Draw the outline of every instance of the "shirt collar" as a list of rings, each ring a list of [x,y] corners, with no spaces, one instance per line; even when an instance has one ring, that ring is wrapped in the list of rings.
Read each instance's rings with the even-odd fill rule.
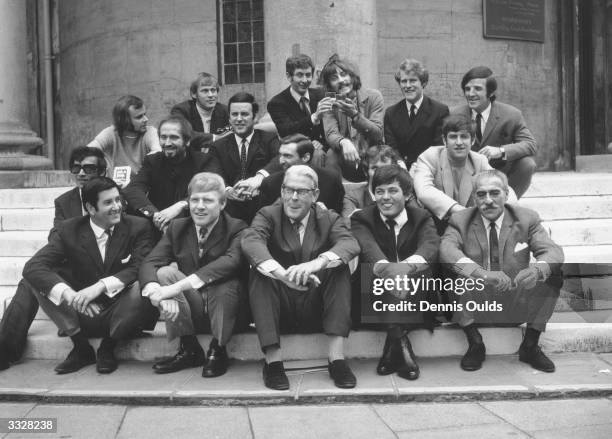
[[[308,89],[304,95],[301,95],[295,91],[291,86],[290,88],[290,93],[292,96],[296,101],[299,104],[302,97],[307,98],[305,99],[309,102],[310,101],[309,96],[309,94]]]
[[[396,223],[396,228],[400,229],[408,222],[408,218],[407,213],[405,208],[393,219]],[[378,212],[384,224],[389,218],[385,217],[382,213]]]
[[[419,110],[424,98],[424,95],[422,94],[419,100],[416,102],[414,104],[416,107],[416,112],[418,113]],[[406,101],[407,108],[409,113],[410,111],[410,109],[413,104],[410,102],[407,100]]]
[[[489,105],[480,113],[485,124],[488,119],[490,114],[491,108],[491,102],[489,102]],[[473,119],[475,119],[478,113],[474,110],[472,108],[472,113]]]
[[[242,141],[243,138],[235,134],[234,134],[236,142],[239,148],[241,147]],[[247,141],[247,148],[250,146],[251,140],[254,134],[254,129],[249,136],[246,137]]]
[[[495,219],[496,229],[499,234],[502,225],[505,212],[504,211],[496,221]],[[482,220],[484,225],[485,225],[485,229],[489,230],[490,228],[490,220],[481,215]]]
[[[97,239],[101,238],[103,234],[104,234],[106,229],[104,229],[95,224],[91,218],[90,216],[90,226],[96,238]],[[110,227],[111,235],[113,231],[115,226]]]
[[[219,216],[213,223],[208,226],[206,226],[207,231],[207,235],[211,234],[210,233],[214,228],[218,222],[219,220]],[[199,233],[202,226],[199,226],[194,224],[196,229],[196,236],[198,236],[199,238]]]
[[[310,211],[309,211],[300,222],[304,228],[304,231],[307,225],[310,214]],[[293,224],[295,224],[296,221],[292,220],[289,221]]]

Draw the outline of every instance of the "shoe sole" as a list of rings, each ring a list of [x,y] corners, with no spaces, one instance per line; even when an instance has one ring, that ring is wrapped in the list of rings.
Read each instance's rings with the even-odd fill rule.
[[[546,369],[538,368],[534,366],[531,362],[525,359],[523,359],[519,357],[519,361],[520,361],[529,365],[534,369],[540,371],[547,373],[554,373],[556,370],[556,368],[550,369],[552,370]]]

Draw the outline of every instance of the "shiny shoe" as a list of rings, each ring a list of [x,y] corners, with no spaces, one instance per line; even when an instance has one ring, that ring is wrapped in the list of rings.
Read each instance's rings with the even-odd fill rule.
[[[63,362],[56,366],[54,370],[58,374],[65,374],[75,372],[86,366],[96,363],[96,356],[93,347],[88,345],[87,348],[80,350],[73,348]]]
[[[336,387],[341,388],[354,388],[356,385],[356,378],[352,372],[346,361],[344,359],[340,359],[332,362],[328,364],[328,369],[330,376],[333,380]]]
[[[283,361],[277,361],[269,364],[264,362],[263,373],[263,378],[265,386],[271,389],[276,390],[289,390],[289,381],[284,369]]]
[[[397,370],[397,374],[402,378],[409,380],[415,380],[419,378],[420,374],[420,370],[415,357],[410,341],[407,336],[408,335],[403,335],[399,340],[401,346],[402,364]]]
[[[208,359],[202,370],[202,377],[210,378],[224,375],[227,371],[229,363],[229,360],[225,346],[219,346],[218,341],[214,338],[211,342],[207,355]]]
[[[480,369],[485,359],[486,353],[486,349],[484,343],[474,343],[470,344],[466,353],[463,357],[460,364],[462,369],[466,371],[475,371]]]
[[[555,372],[555,366],[553,362],[542,352],[541,348],[537,345],[527,349],[524,345],[521,345],[519,349],[519,360],[526,363],[531,365],[535,369],[545,372],[550,373]]]
[[[399,339],[391,337],[387,335],[382,355],[378,363],[376,370],[378,375],[388,375],[394,373],[401,367],[403,363],[401,360],[401,347]]]
[[[103,374],[109,374],[115,371],[118,367],[118,363],[114,355],[113,350],[100,348],[97,352],[96,369],[98,373]]]
[[[202,366],[207,358],[203,350],[195,351],[196,352],[187,351],[181,348],[177,354],[169,361],[165,360],[155,364],[153,367],[155,373],[160,374],[173,373],[188,368]]]

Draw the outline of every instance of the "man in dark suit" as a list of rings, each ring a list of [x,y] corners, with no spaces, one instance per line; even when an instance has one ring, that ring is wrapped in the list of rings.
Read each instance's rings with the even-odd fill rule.
[[[421,275],[428,265],[436,261],[439,243],[439,238],[430,215],[423,209],[406,205],[408,197],[412,192],[412,183],[408,172],[397,165],[388,165],[377,169],[373,178],[373,186],[376,203],[354,213],[351,217],[351,229],[361,248],[360,262],[373,264],[373,276],[394,279],[396,275],[405,276]],[[420,373],[409,339],[405,331],[424,325],[423,313],[418,311],[402,313],[401,323],[390,313],[386,315],[389,325],[382,356],[377,367],[377,374],[386,375],[397,372],[400,377],[411,380],[417,379]],[[399,296],[386,293],[384,300],[388,303],[399,303]],[[421,300],[427,300],[427,292],[413,296],[411,302],[417,303]]]
[[[180,336],[180,350],[173,358],[154,364],[155,373],[168,373],[204,364],[202,377],[214,377],[222,375],[228,370],[228,360],[226,346],[232,336],[240,308],[246,309],[246,292],[241,275],[245,267],[240,245],[241,233],[247,226],[244,222],[235,219],[223,212],[226,197],[223,179],[215,173],[199,173],[194,176],[189,185],[188,198],[190,217],[174,220],[160,241],[145,260],[140,269],[140,282],[143,287],[143,295],[159,308],[166,320],[166,330],[169,342]],[[213,336],[208,352],[208,360],[195,334],[204,332],[209,326]]]
[[[29,284],[22,279],[18,284],[16,292],[4,313],[0,326],[0,370],[8,369],[10,362],[16,362],[21,358],[25,345],[28,331],[35,317],[39,307],[35,295]],[[95,177],[104,175],[106,171],[106,163],[103,151],[94,147],[79,146],[72,151],[69,161],[69,168],[75,179],[76,186],[58,197],[54,200],[55,212],[53,227],[57,227],[59,223],[65,219],[82,216],[84,211],[80,193],[84,183]]]
[[[529,187],[537,166],[534,158],[537,146],[535,138],[527,127],[522,114],[518,109],[510,105],[498,102],[496,98],[497,81],[488,67],[481,66],[473,68],[466,73],[462,79],[461,86],[468,104],[452,109],[453,114],[464,114],[476,122],[476,140],[472,148],[487,157],[492,167],[500,170],[507,175],[510,187],[514,188],[517,198],[522,197]]]
[[[179,116],[170,116],[160,122],[159,128],[160,144],[163,151],[146,156],[141,170],[124,190],[124,195],[128,203],[128,211],[151,219],[158,230],[163,231],[172,219],[186,215],[188,206],[186,199],[188,183],[195,174],[201,172],[220,172],[220,167],[216,158],[211,154],[190,149],[191,127],[188,121]]]
[[[553,312],[559,293],[558,273],[564,257],[561,247],[554,243],[541,224],[538,214],[530,209],[505,204],[508,196],[508,183],[505,174],[498,170],[483,171],[475,177],[473,189],[476,206],[453,214],[440,244],[440,261],[451,265],[452,270],[463,277],[474,280],[478,287],[464,293],[459,302],[462,308],[455,313],[467,337],[469,346],[460,366],[467,371],[479,370],[485,358],[486,349],[476,325],[480,323],[498,322],[506,325],[527,322],[527,328],[519,350],[519,360],[530,364],[533,368],[546,372],[554,372],[555,365],[542,351],[538,345],[539,336]],[[480,305],[477,311],[467,306],[470,302]],[[530,252],[538,262],[530,264]],[[486,314],[483,306],[492,313]]]
[[[190,86],[190,92],[191,100],[184,101],[174,106],[171,110],[171,115],[181,116],[189,121],[194,132],[190,147],[194,150],[201,151],[207,149],[216,140],[230,133],[229,116],[226,106],[218,102],[218,97],[219,87],[217,79],[212,75],[202,71],[192,82]]]
[[[384,120],[385,142],[397,150],[408,168],[414,163],[419,155],[431,145],[442,145],[442,121],[449,113],[448,106],[423,94],[423,90],[428,83],[429,73],[419,61],[412,59],[406,59],[400,65],[395,77],[405,98],[386,110]]]
[[[344,220],[335,212],[323,209],[315,204],[319,193],[317,174],[308,166],[296,165],[286,171],[282,188],[282,200],[259,211],[242,237],[242,248],[252,267],[249,285],[249,294],[252,313],[265,359],[263,371],[264,382],[267,387],[278,390],[285,390],[290,387],[284,369],[280,347],[280,333],[288,331],[295,332],[316,332],[322,330],[329,337],[329,372],[336,386],[349,389],[356,385],[356,380],[344,358],[343,346],[350,329],[350,275],[347,263],[359,253],[359,245],[350,232]]]
[[[258,208],[258,200],[254,199],[264,178],[272,173],[282,170],[278,161],[279,138],[275,133],[254,129],[256,115],[258,111],[258,106],[253,95],[245,92],[239,92],[232,96],[228,103],[230,118],[233,134],[218,140],[214,143],[211,152],[219,162],[221,167],[220,175],[224,178],[227,189],[227,212],[232,216],[250,222]]]
[[[281,188],[285,172],[291,165],[304,164],[310,165],[315,149],[311,140],[303,134],[293,134],[281,139],[281,145],[279,151],[279,162],[283,170],[275,173],[265,178],[261,185],[259,199],[260,207],[266,206],[274,203],[281,196]],[[344,187],[342,183],[341,176],[327,169],[311,166],[317,174],[319,182],[320,194],[318,201],[324,204],[326,208],[335,210],[338,214],[342,212],[344,193]]]
[[[322,120],[323,112],[331,110],[333,99],[324,97],[323,89],[316,88],[310,88],[315,68],[313,61],[309,56],[301,54],[286,58],[286,75],[290,86],[272,98],[267,105],[268,111],[277,128],[279,135],[283,137],[298,133],[307,136],[313,143],[316,152],[312,163],[320,168],[323,164],[320,158],[325,154],[322,150],[325,144]]]
[[[60,223],[49,238],[49,242],[26,263],[23,273],[25,279],[38,292],[37,297],[42,308],[59,329],[60,335],[67,335],[72,339],[74,347],[65,360],[54,369],[61,374],[73,372],[95,362],[99,373],[112,373],[118,366],[113,352],[117,342],[135,335],[144,325],[147,304],[140,295],[137,277],[140,264],[153,245],[152,227],[142,218],[128,216],[122,217],[122,201],[117,184],[109,178],[100,177],[86,182],[82,190],[83,205],[88,212],[87,216],[70,219]],[[96,354],[88,342],[87,337],[104,337]],[[62,277],[55,268],[64,261],[69,270]]]

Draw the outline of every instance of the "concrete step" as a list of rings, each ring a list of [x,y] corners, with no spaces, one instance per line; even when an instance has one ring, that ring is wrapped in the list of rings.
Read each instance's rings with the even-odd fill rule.
[[[542,197],[522,198],[518,205],[532,209],[538,212],[542,220],[575,219],[583,219],[612,218],[612,195],[581,195],[583,196],[560,197]]]
[[[49,231],[53,224],[54,212],[54,208],[37,208],[25,209],[18,208],[14,209],[0,209],[0,222],[2,231]]]
[[[29,258],[30,257],[0,257],[0,286],[16,286],[22,276],[23,267]]]
[[[0,232],[0,256],[19,256],[30,257],[47,243],[48,231],[29,231],[25,232],[19,231]]]
[[[70,189],[72,188],[64,186],[62,187],[43,187],[23,189],[0,189],[0,205],[3,209],[10,208],[50,208],[54,207],[53,200]]]
[[[557,243],[562,246],[597,245],[607,245],[612,244],[612,218],[608,219],[592,219],[543,221],[543,225],[550,233],[553,240]]]
[[[584,245],[580,246],[564,246],[563,248],[565,255],[565,263],[580,263],[605,264],[612,263],[612,245]]]
[[[544,172],[533,175],[532,183],[528,191],[524,194],[524,198],[545,197],[558,197],[588,195],[612,195],[612,173],[587,173],[565,172]]]

